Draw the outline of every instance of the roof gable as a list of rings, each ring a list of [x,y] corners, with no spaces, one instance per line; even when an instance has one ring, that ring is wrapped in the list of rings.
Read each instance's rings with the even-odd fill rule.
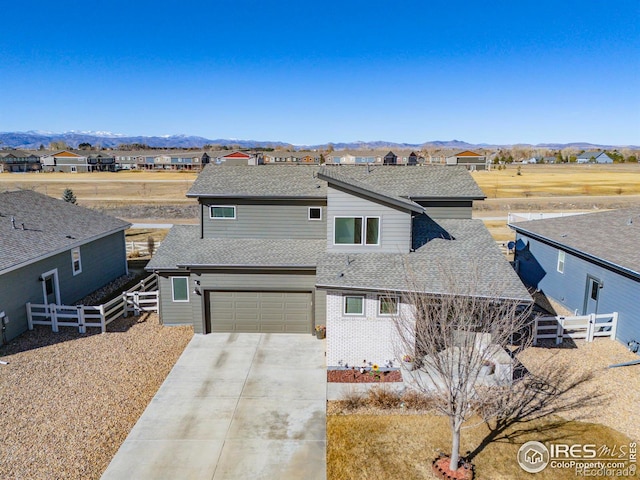
[[[63,150],[52,155],[50,155],[57,158],[60,157],[68,157],[79,158],[83,156],[74,153],[67,150]]]
[[[472,151],[466,150],[468,151],[464,151],[457,154],[454,156],[461,157],[482,157],[483,155],[477,153]]]
[[[249,155],[243,152],[242,152],[237,151],[224,156],[223,158],[237,158],[248,159],[252,158],[251,155]]]

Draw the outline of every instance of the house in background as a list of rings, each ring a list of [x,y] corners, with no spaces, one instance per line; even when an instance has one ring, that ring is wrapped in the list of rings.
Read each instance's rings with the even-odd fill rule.
[[[613,163],[613,159],[607,155],[604,151],[587,151],[577,156],[577,163],[582,164],[586,163],[590,163],[609,164]]]
[[[262,152],[254,152],[234,151],[222,150],[224,151],[210,152],[211,163],[215,165],[232,166],[255,166],[264,164],[264,157]]]
[[[116,172],[116,159],[114,155],[110,155],[106,153],[95,153],[87,156],[87,160],[88,168],[90,172],[99,171],[103,171]]]
[[[127,273],[126,253],[124,231],[130,224],[102,213],[59,200],[28,190],[0,193],[0,309],[10,320],[6,327],[6,340],[10,340],[27,330],[26,303],[47,304],[72,304],[118,277]]]
[[[410,287],[403,266],[408,265],[425,282],[424,293],[442,294],[445,283],[438,265],[444,263],[456,273],[458,282],[471,283],[479,294],[531,302],[531,298],[481,221],[471,219],[473,201],[485,197],[464,167],[399,168],[392,166],[278,166],[261,169],[247,167],[205,168],[186,195],[197,200],[200,208],[200,225],[173,227],[146,268],[159,275],[160,313],[164,324],[192,324],[196,333],[223,332],[280,332],[310,334],[316,325],[327,325],[327,365],[332,369],[343,363],[360,364],[365,359],[382,365],[396,361],[394,352],[393,315],[409,309],[401,297]],[[483,281],[476,286],[478,270],[483,273]]]
[[[0,173],[7,172],[17,173],[20,172],[36,172],[41,171],[40,157],[36,154],[19,150],[4,150],[0,152]]]
[[[44,155],[41,158],[41,162],[44,170],[54,172],[76,173],[79,172],[84,173],[89,171],[89,165],[86,156],[75,153],[67,150],[63,150],[56,153]]]
[[[619,312],[616,338],[623,343],[640,340],[640,217],[640,207],[571,216],[519,222],[509,225],[516,233],[516,245],[515,260],[519,274],[524,283],[540,290],[552,301],[570,312],[581,314]]]
[[[448,157],[445,160],[446,165],[456,165],[463,166],[471,171],[482,170],[486,170],[490,169],[486,156],[467,150]]]

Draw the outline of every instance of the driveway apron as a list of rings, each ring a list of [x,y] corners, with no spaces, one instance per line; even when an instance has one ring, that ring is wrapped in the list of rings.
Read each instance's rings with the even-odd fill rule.
[[[245,479],[326,480],[326,368],[323,342],[310,335],[216,333],[194,336],[165,381],[136,424],[102,476],[102,480],[125,479],[188,479],[201,480]]]

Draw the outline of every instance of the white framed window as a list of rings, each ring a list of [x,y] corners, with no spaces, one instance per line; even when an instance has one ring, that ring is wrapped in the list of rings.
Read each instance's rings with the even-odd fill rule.
[[[322,208],[320,207],[309,207],[308,210],[308,220],[316,220],[314,221],[322,220]]]
[[[334,217],[334,244],[339,245],[380,245],[380,217]]]
[[[565,252],[560,250],[558,251],[557,266],[557,271],[560,273],[564,273],[565,261]]]
[[[210,206],[210,219],[236,219],[236,206]]]
[[[398,315],[399,311],[399,300],[397,296],[381,295],[378,298],[378,312],[379,316],[389,316]]]
[[[189,296],[188,277],[171,277],[172,285],[172,302],[189,302]]]
[[[82,268],[80,248],[76,247],[71,250],[71,254],[72,270],[74,276],[78,274],[82,273]]]
[[[75,166],[71,166],[70,169],[71,173],[77,173],[77,167]]]
[[[364,315],[364,307],[365,299],[364,295],[344,295],[344,300],[343,313],[346,315]]]

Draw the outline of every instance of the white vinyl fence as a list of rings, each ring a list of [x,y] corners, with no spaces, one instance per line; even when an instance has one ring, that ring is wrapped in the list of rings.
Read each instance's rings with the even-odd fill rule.
[[[109,302],[98,306],[92,306],[78,305],[74,306],[51,304],[26,304],[28,325],[29,330],[33,330],[33,325],[50,325],[53,332],[58,332],[60,326],[78,327],[80,333],[86,333],[86,327],[101,328],[102,333],[106,332],[106,326],[114,320],[122,316],[126,317],[131,312],[138,316],[141,312],[158,311],[157,277],[153,274],[142,280],[134,286]]]
[[[135,251],[144,256],[149,255],[148,246],[148,242],[140,242],[126,241],[126,254],[129,255]],[[157,250],[161,243],[160,241],[156,241],[154,245],[154,252]]]
[[[547,317],[537,317],[534,322],[534,345],[538,345],[539,340],[550,339],[554,339],[556,345],[562,344],[564,338],[579,339],[583,339],[588,342],[592,342],[595,337],[609,337],[615,341],[617,327],[618,313],[614,312],[609,314],[593,314],[567,317],[563,316]]]

